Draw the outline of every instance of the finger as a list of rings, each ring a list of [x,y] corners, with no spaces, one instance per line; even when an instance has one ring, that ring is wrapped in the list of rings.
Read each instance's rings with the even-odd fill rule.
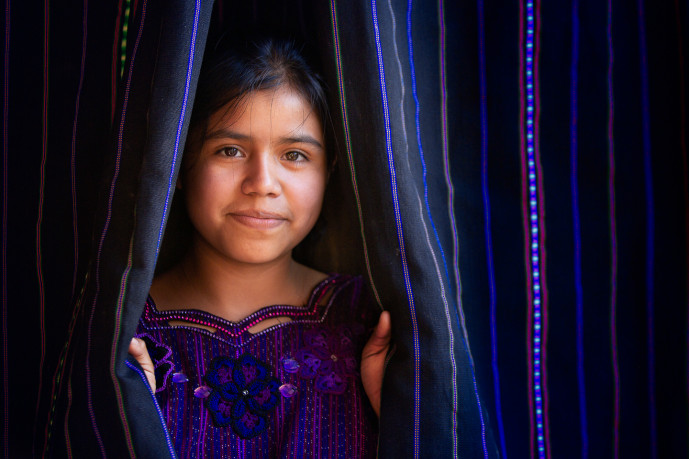
[[[378,323],[373,333],[366,344],[364,350],[362,357],[365,358],[382,352],[386,352],[389,346],[391,338],[391,324],[390,313],[387,311],[383,311],[380,316]]]
[[[380,403],[382,383],[386,357],[390,346],[391,334],[391,321],[389,312],[385,311],[380,316],[377,326],[363,349],[361,367],[362,381],[364,388],[366,394],[376,415],[379,416],[380,412]]]
[[[138,338],[133,338],[130,343],[129,350],[129,354],[136,359],[143,370],[152,389],[155,393],[156,387],[154,365],[148,352],[144,341]]]
[[[390,313],[387,311],[383,311],[380,316],[378,323],[376,327],[375,332],[376,337],[389,341],[391,336],[391,322]]]
[[[133,356],[137,361],[147,349],[144,341],[138,338],[132,338],[129,348],[129,354]]]

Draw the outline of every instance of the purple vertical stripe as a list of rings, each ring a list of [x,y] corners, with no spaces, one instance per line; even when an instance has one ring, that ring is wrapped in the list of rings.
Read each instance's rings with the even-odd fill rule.
[[[133,236],[130,244],[127,262],[127,265],[122,275],[120,283],[120,291],[116,305],[116,312],[114,324],[115,326],[111,347],[110,360],[110,374],[115,392],[121,422],[124,427],[124,432],[127,445],[132,454],[134,450],[128,423],[124,409],[124,404],[120,387],[116,372],[116,357],[121,325],[121,313],[126,293],[126,287],[129,275],[131,271],[133,250]]]
[[[578,74],[579,52],[579,0],[572,0],[572,53],[571,57],[570,128],[571,189],[573,229],[574,249],[574,270],[576,313],[577,382],[578,388],[579,415],[581,446],[581,458],[588,458],[588,436],[585,381],[584,346],[583,292],[581,252],[581,237],[578,184],[578,133],[577,129],[578,115]]]
[[[371,287],[377,303],[382,308],[382,302],[374,282],[370,262],[367,243],[364,226],[363,212],[361,206],[360,196],[356,176],[356,172],[352,154],[349,129],[346,96],[342,69],[342,65],[339,42],[339,34],[336,5],[335,0],[331,0],[331,17],[334,48],[337,68],[339,95],[340,100],[347,155],[348,162],[353,189],[357,206],[357,212],[367,272]]]
[[[654,253],[654,214],[650,127],[650,105],[649,96],[646,39],[644,16],[644,0],[638,0],[638,16],[640,59],[642,119],[642,137],[644,157],[644,174],[646,203],[646,305],[648,333],[647,337],[648,355],[648,393],[651,451],[652,458],[657,458],[657,419],[655,397],[655,357],[654,334],[654,278],[653,271],[655,258]]]
[[[90,361],[92,330],[93,321],[95,314],[97,300],[100,292],[100,262],[105,239],[111,219],[115,188],[119,175],[123,144],[123,136],[124,126],[128,104],[134,63],[145,20],[147,1],[143,2],[138,32],[130,61],[130,66],[127,76],[120,120],[118,128],[118,138],[115,162],[115,169],[109,190],[108,203],[105,223],[100,237],[96,255],[95,270],[95,290],[89,318],[87,333],[86,366],[87,405],[90,419],[95,436],[101,450],[101,454],[105,458],[105,450],[95,417],[95,413],[93,409]]]
[[[7,301],[7,243],[8,199],[8,146],[9,66],[10,38],[10,0],[5,0],[5,23],[3,93],[3,198],[2,211],[3,215],[2,222],[2,327],[3,373],[2,377],[3,383],[3,451],[5,459],[9,457],[9,401],[8,348]]]
[[[47,158],[48,138],[48,118],[49,72],[49,0],[44,0],[44,27],[43,60],[43,90],[42,113],[42,154],[40,168],[38,215],[35,228],[36,234],[35,242],[36,252],[36,261],[39,301],[40,343],[40,354],[38,388],[35,410],[35,423],[37,422],[42,388],[46,349],[45,312],[45,296],[42,266],[42,254],[41,231],[43,220],[43,214],[45,183],[45,170]],[[36,446],[36,440],[32,445],[32,451]],[[34,427],[34,435],[37,430]]]
[[[439,56],[441,103],[441,131],[443,158],[444,173],[447,190],[448,213],[452,235],[453,247],[453,270],[456,293],[455,299],[463,336],[467,337],[464,315],[461,305],[461,287],[459,267],[459,242],[454,207],[454,187],[452,182],[449,152],[448,130],[447,99],[446,56],[446,32],[444,8],[444,0],[438,0],[439,24]],[[453,434],[453,455],[458,457],[458,436],[456,430]],[[451,320],[448,315],[448,326],[451,330]]]
[[[613,66],[614,62],[612,26],[612,0],[608,0],[607,33],[608,59],[607,81],[608,99],[608,124],[607,128],[608,142],[608,187],[610,238],[610,261],[611,265],[610,282],[610,311],[611,347],[614,387],[614,458],[619,459],[620,445],[619,441],[620,433],[620,376],[618,346],[617,317],[617,272],[618,268],[617,253],[617,235],[615,181],[615,163],[613,130],[614,126]]]
[[[217,16],[220,26],[224,26],[224,1],[222,0],[218,0],[215,2],[217,5]]]
[[[186,75],[185,78],[184,95],[176,132],[175,144],[168,181],[168,185],[164,207],[164,211],[160,226],[156,250],[156,256],[158,255],[163,237],[166,219],[169,208],[169,203],[173,187],[174,173],[176,163],[179,152],[180,140],[185,118],[186,118],[191,76],[192,76],[198,27],[199,14],[200,10],[200,0],[196,0],[195,5],[191,39],[190,41]]]
[[[417,458],[420,454],[420,367],[420,357],[419,334],[412,289],[406,255],[400,208],[397,187],[391,136],[390,119],[388,105],[387,90],[378,22],[376,0],[371,0],[373,23],[376,45],[384,120],[385,120],[386,148],[391,179],[391,187],[397,232],[405,284],[406,293],[408,298],[412,325],[412,336],[414,357],[414,383],[413,387],[414,393],[413,439],[413,457]]]
[[[78,236],[76,190],[76,136],[80,104],[80,97],[82,92],[85,69],[85,64],[87,33],[88,0],[84,0],[82,15],[82,49],[79,84],[77,90],[74,119],[72,133],[70,167],[73,229],[74,235],[74,265],[72,289],[71,295],[72,301],[76,301],[75,309],[72,313],[68,334],[68,339],[60,355],[59,362],[52,379],[51,398],[51,406],[48,423],[45,427],[45,435],[43,443],[43,454],[46,454],[52,432],[53,418],[55,409],[56,394],[60,389],[64,375],[64,363],[71,341],[74,324],[81,299],[77,300],[76,283],[78,264]],[[69,402],[71,406],[71,392]],[[65,424],[65,433],[67,428]]]
[[[126,267],[122,275],[120,283],[120,292],[118,296],[114,324],[113,338],[111,346],[110,363],[110,373],[117,401],[120,420],[124,429],[125,438],[128,450],[132,456],[135,454],[128,421],[125,413],[122,395],[116,373],[116,357],[119,342],[121,323],[121,314],[126,293],[126,287],[130,271],[132,266],[133,244],[133,236],[132,234]],[[132,60],[129,71],[129,79],[133,71],[133,65],[141,34],[145,17],[147,5],[145,1],[142,9],[139,30],[132,55]],[[125,23],[128,23],[128,16],[130,8],[128,3],[125,14],[127,18]],[[122,119],[124,122],[124,107],[123,109]],[[122,131],[120,131],[120,138],[121,140]],[[164,423],[162,428],[165,429]]]
[[[492,238],[491,211],[488,181],[488,134],[487,111],[487,85],[485,51],[485,34],[484,1],[478,0],[477,4],[478,16],[479,69],[480,99],[481,147],[481,179],[484,210],[485,239],[489,286],[491,341],[491,362],[493,377],[493,390],[499,438],[502,457],[507,459],[507,452],[501,402],[501,395],[498,356],[497,322],[496,307],[496,290],[494,268]]]
[[[70,169],[72,206],[72,219],[74,239],[74,267],[72,289],[72,298],[75,298],[79,253],[78,217],[77,210],[76,183],[76,141],[80,104],[80,99],[82,91],[85,71],[86,50],[88,22],[87,20],[88,0],[83,0],[83,7],[82,32],[82,51],[80,69],[80,74],[75,105],[75,110],[72,134]]]

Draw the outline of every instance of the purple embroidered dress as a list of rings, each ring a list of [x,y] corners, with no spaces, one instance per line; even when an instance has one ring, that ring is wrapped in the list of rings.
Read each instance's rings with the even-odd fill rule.
[[[362,278],[336,274],[321,282],[313,291],[306,307],[276,305],[263,308],[239,323],[233,323],[208,313],[196,310],[158,311],[152,299],[148,299],[136,335],[144,340],[154,361],[157,383],[157,399],[179,457],[211,458],[286,457],[355,458],[375,457],[377,439],[376,420],[362,387],[359,372],[360,352],[377,317],[376,309],[362,292]],[[247,331],[265,318],[289,316],[290,320],[253,334]],[[179,321],[211,327],[215,332],[194,326],[179,325],[171,326],[167,321]]]

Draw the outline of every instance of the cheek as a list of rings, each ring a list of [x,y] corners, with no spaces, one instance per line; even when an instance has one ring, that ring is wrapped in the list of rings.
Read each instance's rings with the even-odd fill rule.
[[[312,176],[307,180],[300,181],[296,192],[296,201],[305,217],[304,220],[311,225],[315,224],[320,213],[323,201],[326,183],[325,177],[320,174]]]
[[[195,226],[200,219],[214,218],[223,205],[227,204],[227,199],[234,185],[232,175],[222,174],[210,168],[201,168],[190,171],[183,185],[183,189],[185,190],[187,210],[191,219]]]

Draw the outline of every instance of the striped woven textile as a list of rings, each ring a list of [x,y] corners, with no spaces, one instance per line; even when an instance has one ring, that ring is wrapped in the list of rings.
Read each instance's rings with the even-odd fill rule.
[[[165,260],[163,241],[204,49],[218,39],[235,40],[255,30],[298,39],[327,83],[338,161],[323,214],[327,231],[301,252],[302,259],[320,270],[364,275],[380,307],[391,310],[395,345],[384,380],[378,451],[380,457],[537,457],[686,457],[689,453],[689,160],[687,156],[689,6],[683,1],[568,0],[564,2],[459,0],[301,0],[293,2],[209,0],[5,1],[3,55],[2,374],[2,457],[176,457],[161,417],[136,365],[126,365],[128,344],[142,312],[157,262]]]

